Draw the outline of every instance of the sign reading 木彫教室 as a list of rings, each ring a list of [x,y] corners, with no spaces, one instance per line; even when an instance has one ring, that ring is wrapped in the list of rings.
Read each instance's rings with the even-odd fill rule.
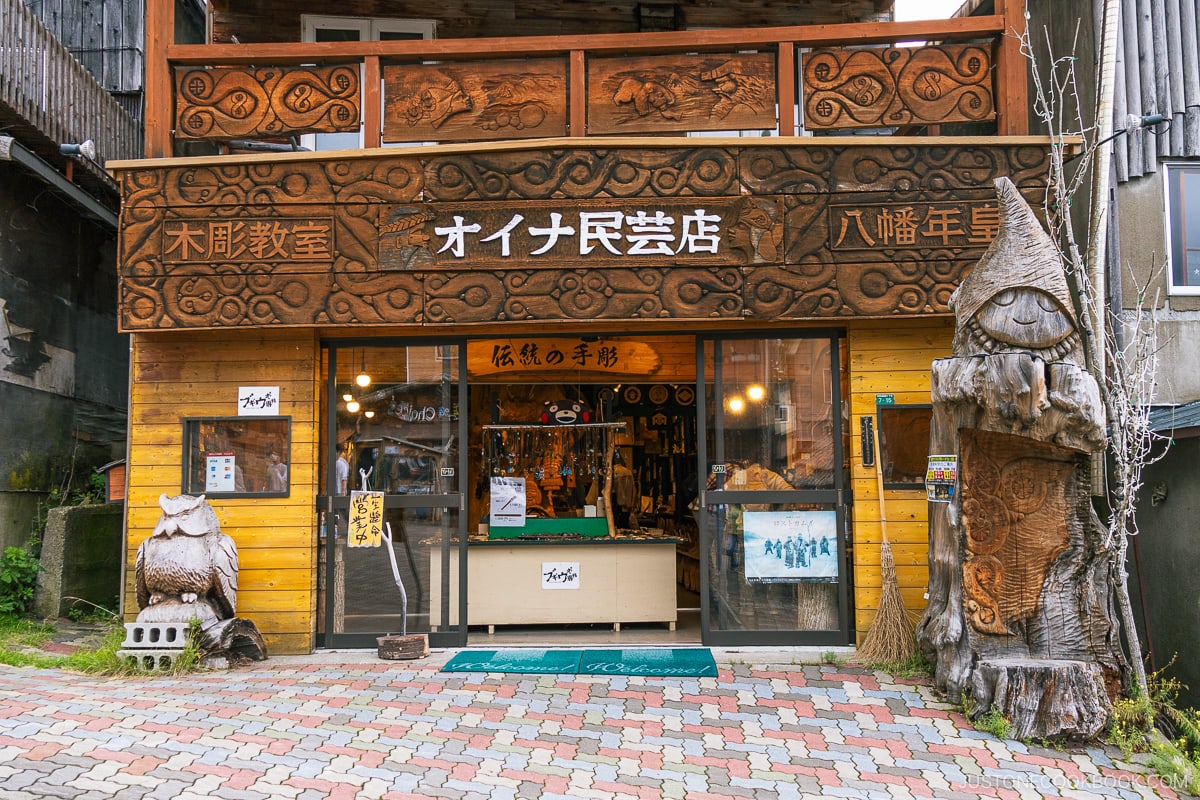
[[[624,340],[607,340],[587,341],[581,338],[503,338],[468,342],[467,355],[467,369],[469,377],[552,372],[559,370],[569,370],[573,373],[590,372],[610,376],[653,375],[661,367],[661,358],[653,347],[646,343]]]

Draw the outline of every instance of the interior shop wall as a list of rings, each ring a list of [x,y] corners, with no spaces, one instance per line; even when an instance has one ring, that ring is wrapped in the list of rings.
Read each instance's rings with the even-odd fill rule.
[[[954,320],[948,319],[902,325],[886,321],[853,326],[849,332],[851,461],[853,489],[853,544],[855,625],[859,639],[867,632],[876,612],[881,591],[880,547],[882,540],[881,519],[886,519],[887,532],[897,569],[897,577],[906,608],[915,616],[924,609],[928,575],[928,525],[927,502],[924,490],[884,490],[882,516],[875,467],[863,467],[860,416],[876,416],[876,394],[892,394],[896,404],[926,404],[930,402],[930,373],[932,360],[950,355]]]
[[[223,532],[233,538],[239,550],[238,616],[252,620],[264,636],[269,654],[307,653],[312,651],[315,607],[316,524],[314,501],[318,475],[319,347],[312,331],[235,332],[134,335],[131,391],[124,616],[131,621],[138,615],[133,566],[139,544],[151,533],[160,516],[159,494],[177,495],[181,490],[183,446],[181,420],[186,417],[236,416],[238,386],[279,386],[280,415],[291,417],[290,496],[286,498],[212,499]]]

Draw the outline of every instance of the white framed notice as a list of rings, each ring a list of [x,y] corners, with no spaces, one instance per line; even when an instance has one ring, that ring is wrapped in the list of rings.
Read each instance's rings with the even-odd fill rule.
[[[230,452],[206,454],[205,492],[236,492],[236,463],[234,453]]]
[[[524,478],[491,477],[490,484],[489,525],[501,527],[521,527],[525,525],[526,511],[526,487]]]
[[[580,562],[542,562],[542,588],[550,590],[578,590],[580,586]]]
[[[238,416],[273,416],[278,414],[280,393],[278,386],[238,386]]]

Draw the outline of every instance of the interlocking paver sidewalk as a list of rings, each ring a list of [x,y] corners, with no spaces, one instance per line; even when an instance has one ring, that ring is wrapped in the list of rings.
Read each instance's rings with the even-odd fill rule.
[[[369,654],[338,654],[345,661],[278,659],[229,671],[167,677],[100,679],[55,671],[0,667],[0,797],[145,800],[383,798],[933,798],[1175,798],[1172,788],[1103,747],[1055,750],[996,738],[977,731],[923,682],[837,665],[753,666],[721,662],[718,678],[658,678],[440,673],[445,653],[420,663],[379,661]]]

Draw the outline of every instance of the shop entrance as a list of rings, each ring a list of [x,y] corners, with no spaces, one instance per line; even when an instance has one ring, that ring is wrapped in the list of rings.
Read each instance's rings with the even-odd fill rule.
[[[465,586],[466,504],[461,478],[466,472],[465,374],[462,344],[395,344],[339,342],[324,349],[326,391],[323,406],[321,488],[317,500],[320,521],[317,618],[318,643],[325,647],[375,647],[378,635],[428,632],[434,646],[460,646],[466,643],[466,629],[451,601],[451,586]],[[452,574],[451,562],[463,565],[460,573]]]
[[[812,332],[787,338],[712,337],[703,341],[707,357],[699,360],[700,384],[705,387],[700,410],[699,461],[707,478],[699,500],[702,601],[704,642],[714,644],[848,644],[850,623],[848,536],[843,421],[842,350],[837,332]]]
[[[820,332],[789,337],[503,337],[436,345],[329,345],[325,484],[318,504],[324,516],[318,616],[323,646],[373,646],[376,635],[428,631],[434,645],[630,643],[790,644],[847,642],[849,624],[841,351],[836,333]],[[391,532],[391,545],[360,546],[355,491],[381,493],[379,522]],[[401,617],[399,583],[407,589],[407,615]],[[365,389],[354,381],[360,371],[372,374]]]

